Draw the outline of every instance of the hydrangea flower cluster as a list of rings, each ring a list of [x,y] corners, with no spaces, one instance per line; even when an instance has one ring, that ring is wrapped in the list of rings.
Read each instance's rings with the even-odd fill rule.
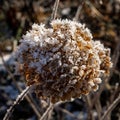
[[[99,41],[92,41],[92,35],[87,27],[81,24],[74,21],[66,20],[60,20],[58,19],[51,22],[51,28],[46,28],[44,24],[33,24],[32,29],[24,35],[20,45],[17,52],[18,61],[22,67],[21,71],[23,72],[26,78],[27,84],[28,86],[34,84],[36,87],[35,91],[37,95],[41,98],[51,98],[51,102],[55,103],[61,100],[63,101],[68,100],[79,97],[84,94],[87,94],[98,89],[98,86],[101,82],[101,75],[105,75],[109,74],[109,70],[112,65],[110,57],[110,49],[106,49]]]

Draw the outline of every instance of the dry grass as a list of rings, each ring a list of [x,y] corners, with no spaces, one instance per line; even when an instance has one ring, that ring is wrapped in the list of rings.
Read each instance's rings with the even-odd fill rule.
[[[72,1],[73,0],[68,0],[62,1],[56,0],[57,2],[53,10],[54,0],[47,1],[47,0],[26,1],[28,0],[23,1],[19,1],[15,0],[11,1],[7,0],[1,1],[0,10],[1,13],[0,16],[0,59],[2,59],[2,64],[0,67],[4,66],[6,73],[7,71],[7,76],[4,76],[0,71],[1,81],[5,80],[5,83],[0,82],[0,88],[4,87],[6,87],[9,83],[9,77],[11,81],[10,85],[14,84],[14,87],[20,92],[24,89],[17,83],[21,82],[24,86],[24,80],[23,76],[19,76],[19,80],[17,80],[14,71],[13,66],[9,65],[5,59],[4,61],[4,55],[9,54],[10,56],[20,42],[18,41],[23,33],[30,28],[31,25],[35,22],[39,23],[44,22],[49,26],[49,22],[51,17],[52,12],[52,19],[59,18],[64,18],[73,19],[87,24],[85,25],[90,28],[92,33],[93,33],[94,39],[98,39],[107,47],[111,48],[112,53],[111,58],[112,56],[113,66],[110,76],[106,78],[103,78],[104,80],[98,91],[87,96],[83,96],[81,99],[77,99],[72,102],[67,103],[62,103],[54,106],[54,110],[50,111],[49,110],[48,106],[50,106],[49,100],[45,101],[41,100],[39,101],[35,99],[33,94],[28,94],[26,97],[28,106],[30,105],[34,111],[34,116],[36,116],[36,119],[40,119],[41,115],[44,115],[41,119],[43,118],[47,120],[52,119],[63,120],[68,116],[75,120],[82,120],[80,119],[89,120],[120,120],[120,107],[119,109],[120,101],[120,66],[120,31],[119,33],[120,27],[120,22],[119,24],[120,16],[119,18],[120,10],[120,4],[119,0],[108,0],[104,1],[100,0],[96,1],[92,0],[85,0],[85,2],[80,1],[76,0]],[[3,104],[1,97],[0,100],[1,107],[6,106],[8,107],[13,104],[7,105],[8,101],[14,101],[11,97],[4,92],[2,93],[0,89],[0,92],[3,99],[7,102]],[[20,107],[16,108],[15,106],[13,114],[10,119],[14,120],[17,119],[19,120],[23,113],[19,112]],[[5,111],[0,110],[0,120],[2,120],[5,114],[7,109],[3,110]],[[23,120],[24,119],[30,118],[29,113],[27,118],[23,116]],[[26,109],[21,104],[20,102],[21,109]],[[16,113],[20,114],[19,119],[16,114]],[[77,116],[73,113],[78,112]],[[14,46],[15,41],[18,43]],[[6,49],[10,47],[13,49]],[[28,111],[24,113],[25,115]],[[67,108],[70,106],[70,109]],[[58,4],[59,1],[59,6]],[[58,6],[58,11],[57,9]]]

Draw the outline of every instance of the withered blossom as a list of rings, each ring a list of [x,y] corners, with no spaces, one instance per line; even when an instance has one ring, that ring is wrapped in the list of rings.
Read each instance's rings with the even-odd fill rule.
[[[46,28],[44,24],[33,24],[32,29],[24,35],[20,45],[17,52],[18,60],[19,64],[22,65],[22,69],[19,70],[25,75],[27,84],[28,86],[34,84],[36,87],[35,91],[37,95],[41,98],[51,98],[51,102],[55,103],[62,100],[63,101],[70,100],[74,98],[80,97],[82,95],[87,94],[98,89],[99,84],[102,82],[101,77],[103,75],[108,75],[110,68],[112,65],[110,55],[110,49],[106,48],[98,41],[94,41],[90,32],[88,28],[81,24],[77,22],[68,20],[60,20],[58,19],[51,22],[51,28]]]

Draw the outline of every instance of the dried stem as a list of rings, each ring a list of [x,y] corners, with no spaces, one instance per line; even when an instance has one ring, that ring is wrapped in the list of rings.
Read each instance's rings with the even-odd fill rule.
[[[26,99],[29,103],[37,116],[39,119],[41,116],[40,111],[38,107],[39,107],[35,101],[34,102],[33,96],[32,98],[29,92],[28,95],[25,96]]]
[[[59,0],[56,0],[54,4],[53,10],[51,16],[51,21],[55,19],[57,14],[58,4],[59,6]]]
[[[14,84],[20,93],[21,92],[24,91],[22,89],[17,83],[13,75],[7,66],[5,62],[1,51],[0,50],[0,55],[4,66],[12,79]],[[34,101],[30,95],[31,94],[29,94],[25,96],[26,99],[29,103],[38,117],[40,118],[41,116],[38,108],[37,107],[36,103]]]
[[[90,0],[86,0],[86,4],[90,7],[93,13],[101,19],[104,19],[104,17],[96,7],[92,4]]]
[[[78,21],[79,19],[80,13],[84,4],[85,1],[82,1],[81,5],[79,5],[76,13],[74,18],[73,19],[74,21]]]
[[[52,109],[53,111],[53,106],[55,105],[51,104],[49,106],[40,119],[40,120],[44,120],[44,119],[48,114]]]
[[[50,102],[49,106],[45,112],[40,119],[40,120],[44,120],[45,117],[50,113],[51,115],[53,108],[55,108],[62,103],[64,102],[59,101],[61,102],[59,102],[55,104],[53,104]]]
[[[118,42],[113,54],[112,59],[113,64],[114,62],[112,69],[112,73],[111,71],[110,78],[113,74],[113,70],[114,71],[119,59],[120,53],[120,42],[119,38],[117,38],[119,42]],[[119,37],[120,37],[120,36],[119,35]]]
[[[58,109],[59,110],[66,114],[68,114],[68,115],[76,120],[81,120],[73,114],[67,110],[59,107],[60,106],[58,106],[54,108],[57,110]]]
[[[78,21],[80,13],[82,7],[81,4],[78,8],[74,18],[73,19],[74,21]]]
[[[101,111],[102,111],[102,107],[101,107],[100,100],[98,99],[96,100],[96,102],[95,102],[95,107],[98,115],[98,120],[101,120]],[[99,97],[98,97],[99,98]]]
[[[87,105],[88,109],[88,119],[94,120],[94,118],[92,112],[92,102],[89,95],[85,97],[86,101],[88,106]]]
[[[113,110],[120,101],[120,93],[119,95],[114,101],[108,108],[102,117],[101,120],[105,120],[105,119],[109,113]]]
[[[18,96],[16,100],[13,104],[7,111],[7,113],[6,113],[4,118],[2,119],[5,120],[9,120],[10,117],[16,105],[20,103],[20,101],[22,101],[31,88],[33,86],[28,86],[28,88],[27,86],[25,90],[23,90],[23,92],[19,95]]]

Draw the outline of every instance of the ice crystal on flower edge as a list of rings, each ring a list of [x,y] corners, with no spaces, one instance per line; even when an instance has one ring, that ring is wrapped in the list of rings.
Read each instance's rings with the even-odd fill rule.
[[[110,69],[112,65],[110,55],[110,49],[106,48],[98,41],[94,41],[90,32],[90,30],[80,23],[74,21],[68,20],[60,20],[59,19],[51,21],[51,28],[46,28],[44,24],[33,24],[32,29],[26,33],[23,37],[20,45],[17,50],[18,62],[23,68],[19,71],[25,74],[26,80],[28,86],[33,84],[36,85],[35,93],[41,98],[51,98],[51,102],[55,102],[68,100],[79,97],[84,94],[86,95],[92,91],[96,91],[100,83],[102,82],[101,77],[103,75],[108,75]]]

